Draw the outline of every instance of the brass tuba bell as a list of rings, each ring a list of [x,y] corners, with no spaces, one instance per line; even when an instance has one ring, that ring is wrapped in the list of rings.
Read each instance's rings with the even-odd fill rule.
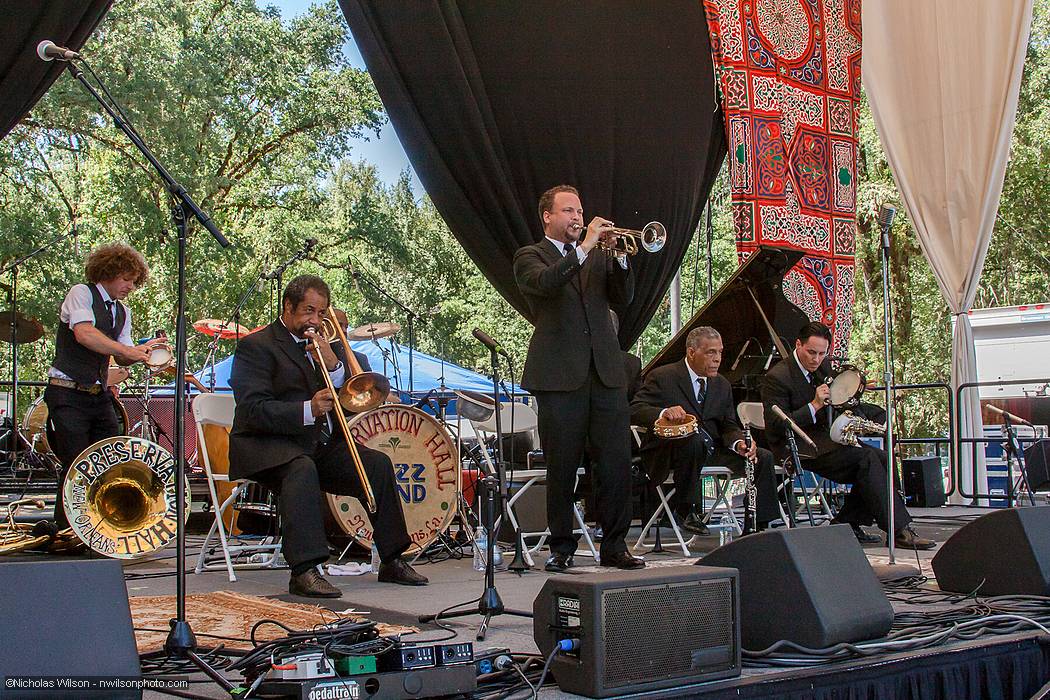
[[[176,536],[176,462],[169,452],[155,443],[138,437],[118,436],[96,442],[81,453],[70,468],[63,484],[63,504],[66,515],[75,534],[94,551],[113,558],[130,559],[141,557],[163,548]],[[190,490],[186,483],[184,512],[187,518],[190,511]]]

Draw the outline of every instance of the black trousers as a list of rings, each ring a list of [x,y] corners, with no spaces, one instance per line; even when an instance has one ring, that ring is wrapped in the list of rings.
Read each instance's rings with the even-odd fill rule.
[[[780,517],[777,501],[777,486],[772,453],[764,448],[757,448],[757,462],[754,472],[756,492],[756,523],[765,524]],[[700,472],[704,463],[695,461],[690,463],[675,460],[676,467],[673,471],[675,494],[672,505],[679,514],[684,514],[701,506]],[[730,468],[734,477],[740,478],[746,474],[745,460],[742,456],[724,447],[718,447],[706,463]],[[669,441],[671,449],[684,449],[689,454],[704,454],[700,435],[692,435],[687,438]],[[694,442],[692,446],[678,443]]]
[[[70,527],[63,506],[63,486],[66,474],[78,455],[90,445],[100,440],[118,435],[120,429],[114,406],[114,398],[108,391],[92,394],[50,384],[44,390],[44,401],[48,409],[48,419],[46,429],[48,442],[60,464],[54,519],[60,529]]]
[[[843,507],[838,513],[837,521],[860,525],[869,525],[874,521],[883,531],[897,533],[912,521],[900,493],[896,477],[894,487],[894,521],[891,529],[888,520],[887,480],[887,455],[885,451],[865,446],[858,447],[842,446],[813,459],[802,460],[803,467],[833,481],[853,485]]]
[[[329,552],[322,510],[324,492],[363,498],[363,489],[345,442],[337,436],[326,445],[320,446],[312,457],[302,456],[287,463],[255,474],[250,477],[277,493],[279,511],[282,521],[283,553],[294,575],[328,560]],[[391,460],[384,453],[359,445],[358,450],[376,500],[376,513],[370,515],[374,532],[374,540],[382,562],[389,562],[399,557],[410,545],[399,493],[396,486]]]
[[[592,366],[588,378],[579,389],[561,392],[535,392],[538,404],[538,428],[547,468],[547,513],[551,552],[570,555],[577,549],[572,513],[576,478],[586,448],[592,460],[593,491],[603,533],[599,556],[607,557],[627,550],[625,540],[631,521],[631,495],[629,410],[625,389],[604,386]]]

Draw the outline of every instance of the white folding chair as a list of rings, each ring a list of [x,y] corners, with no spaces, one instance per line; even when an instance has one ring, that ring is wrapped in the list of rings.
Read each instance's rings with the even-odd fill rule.
[[[546,482],[546,469],[533,468],[533,451],[539,448],[538,419],[536,412],[531,406],[518,402],[500,402],[500,427],[503,436],[527,434],[529,438],[526,470],[515,470],[514,477],[516,481],[525,480],[508,501],[507,514],[511,524],[516,532],[520,526],[514,507],[531,487]],[[573,515],[578,527],[573,531],[581,535],[589,553],[597,560],[599,555],[579,508],[573,504]],[[550,533],[548,528],[541,531],[521,532],[522,538],[539,537],[533,546],[524,548],[524,556],[531,567],[534,563],[532,555],[544,546]],[[496,434],[495,413],[488,420],[471,423],[480,440],[485,441]],[[487,450],[482,450],[482,456],[494,474],[495,469]],[[577,471],[577,480],[582,473],[582,469]]]
[[[194,398],[192,408],[200,448],[199,453],[207,478],[214,520],[202,544],[195,570],[197,574],[210,570],[226,568],[230,582],[236,582],[234,568],[274,568],[279,566],[281,543],[279,535],[275,538],[267,538],[261,542],[247,542],[227,532],[223,517],[228,508],[233,504],[249,482],[245,479],[231,480],[227,474],[213,472],[205,428],[206,424],[228,429],[232,428],[235,404],[233,394],[203,393]],[[233,484],[232,492],[223,502],[219,501],[216,484],[221,482]],[[260,562],[233,562],[234,557],[260,553],[267,555]],[[221,562],[218,555],[209,551],[210,543],[216,534],[221,548]]]
[[[670,498],[676,493],[673,484],[665,493],[664,486],[674,483],[672,477],[669,473],[667,479],[661,484],[656,484],[655,489],[659,502],[648,521],[644,524],[634,545],[634,549],[647,549],[655,547],[655,543],[650,545],[646,541],[646,535],[662,516],[666,516],[679,546],[684,556],[691,556],[688,545],[677,522],[674,512],[670,505]],[[648,431],[643,427],[631,425],[631,432],[636,445],[641,446],[641,434]]]

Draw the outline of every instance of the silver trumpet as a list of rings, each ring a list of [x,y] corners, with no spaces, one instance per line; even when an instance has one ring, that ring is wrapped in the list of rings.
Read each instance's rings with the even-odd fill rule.
[[[634,255],[642,250],[652,253],[658,252],[665,246],[667,238],[667,231],[663,224],[653,220],[647,224],[640,230],[621,228],[611,228],[603,231],[603,237],[597,245],[603,249],[618,254]],[[578,230],[586,230],[587,226],[575,223],[574,227]],[[607,241],[611,238],[612,242]]]

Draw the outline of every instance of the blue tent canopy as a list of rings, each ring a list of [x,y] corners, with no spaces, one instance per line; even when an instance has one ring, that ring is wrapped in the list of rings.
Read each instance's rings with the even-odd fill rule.
[[[443,372],[445,385],[449,390],[474,391],[492,395],[492,382],[491,378],[450,362],[443,362],[438,358],[415,349],[413,353],[413,396],[419,396],[439,389]],[[380,372],[392,378],[394,373],[393,362],[400,368],[402,384],[399,388],[404,396],[408,395],[408,378],[409,356],[408,348],[404,346],[384,347],[369,341],[353,341],[349,344],[357,352],[366,356],[373,371]],[[234,357],[230,356],[214,364],[216,391],[229,391],[229,378],[232,368]],[[207,367],[194,374],[202,384],[209,387],[211,380],[211,368]],[[522,392],[519,386],[504,382],[504,390],[517,394]],[[384,366],[384,350],[389,355]]]

